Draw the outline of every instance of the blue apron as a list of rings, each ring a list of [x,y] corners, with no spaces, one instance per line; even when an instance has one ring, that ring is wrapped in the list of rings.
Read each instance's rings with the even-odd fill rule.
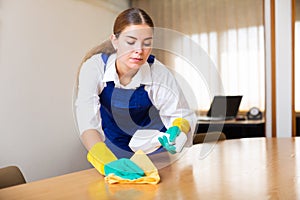
[[[105,143],[114,153],[119,158],[130,157],[134,154],[128,145],[133,135],[138,129],[153,129],[165,132],[166,128],[163,124],[159,115],[159,111],[154,107],[148,96],[148,94],[145,90],[143,85],[135,89],[127,89],[115,88],[114,81],[106,82],[106,86],[99,96],[101,105],[100,110],[102,121],[102,127],[106,138]],[[104,73],[106,69],[106,65],[109,55],[102,54],[102,59],[105,64]],[[152,64],[154,61],[154,56],[150,55],[147,63]],[[161,153],[162,148],[156,151]]]

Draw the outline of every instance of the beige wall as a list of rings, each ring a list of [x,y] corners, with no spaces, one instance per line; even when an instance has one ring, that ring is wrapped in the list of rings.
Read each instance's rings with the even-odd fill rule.
[[[1,136],[0,143],[0,167],[8,165],[18,165],[25,175],[27,182],[83,169],[91,167],[85,158],[86,152],[80,141],[74,122],[72,108],[72,91],[78,66],[85,52],[108,37],[111,32],[113,20],[120,11],[128,7],[128,1],[109,0],[111,1],[91,0],[1,0],[0,5],[0,131]]]

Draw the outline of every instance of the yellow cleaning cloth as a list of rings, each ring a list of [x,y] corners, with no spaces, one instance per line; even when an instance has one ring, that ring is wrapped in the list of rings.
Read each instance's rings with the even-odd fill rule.
[[[134,180],[124,179],[120,177],[113,174],[109,174],[109,175],[105,177],[105,179],[109,184],[120,183],[125,183],[152,184],[156,184],[160,181],[160,177],[157,169],[149,158],[142,150],[138,150],[130,159],[131,160],[136,164],[144,171],[145,174],[146,175],[142,177]]]

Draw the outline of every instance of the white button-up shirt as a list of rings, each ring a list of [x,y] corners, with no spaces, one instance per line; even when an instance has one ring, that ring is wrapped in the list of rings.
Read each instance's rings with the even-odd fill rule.
[[[130,83],[125,86],[120,83],[118,75],[116,71],[115,63],[116,59],[116,54],[110,55],[107,61],[105,72],[104,69],[104,63],[101,57],[101,54],[96,54],[86,61],[82,66],[79,76],[79,81],[77,98],[75,103],[77,123],[80,134],[89,129],[95,129],[99,132],[102,139],[106,140],[102,129],[101,122],[99,95],[106,85],[106,82],[113,81],[116,88],[131,89],[136,89],[141,85],[145,85],[145,88],[152,103],[159,112],[162,121],[166,128],[171,126],[174,119],[179,118],[183,118],[189,121],[191,128],[190,132],[188,134],[188,139],[187,146],[191,145],[196,124],[196,115],[189,107],[182,92],[178,86],[174,77],[168,69],[156,59],[154,63],[150,66],[147,62],[141,66],[137,73],[135,74]]]

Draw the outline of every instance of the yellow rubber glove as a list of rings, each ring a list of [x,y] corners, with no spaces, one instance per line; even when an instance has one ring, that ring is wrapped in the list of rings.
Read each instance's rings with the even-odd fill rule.
[[[113,153],[106,145],[105,143],[101,142],[97,143],[89,150],[89,151],[87,155],[87,160],[103,175],[105,175],[104,169],[104,165],[116,160],[117,160],[117,158]]]
[[[172,125],[174,126],[178,126],[181,131],[187,134],[188,133],[190,129],[190,125],[188,121],[186,119],[182,118],[177,118],[173,121]]]

